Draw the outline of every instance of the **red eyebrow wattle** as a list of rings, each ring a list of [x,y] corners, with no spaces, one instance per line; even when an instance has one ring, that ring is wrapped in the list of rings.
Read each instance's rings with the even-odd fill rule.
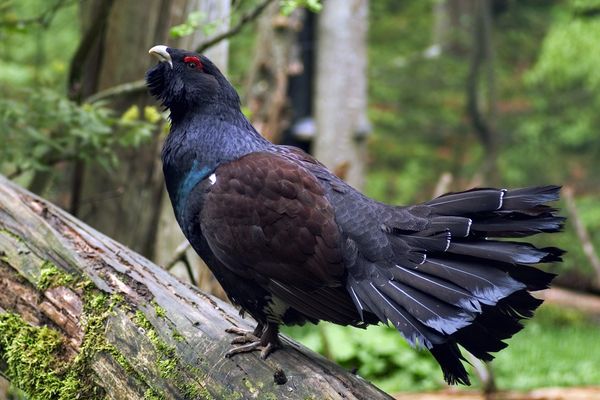
[[[201,62],[198,57],[192,56],[186,56],[183,61],[185,62],[183,63],[191,63],[189,62],[196,64],[196,67],[200,69],[203,67]]]

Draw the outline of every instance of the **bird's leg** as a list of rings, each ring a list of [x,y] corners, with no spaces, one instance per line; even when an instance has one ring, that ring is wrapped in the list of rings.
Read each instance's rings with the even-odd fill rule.
[[[270,353],[281,347],[281,344],[278,337],[278,324],[267,323],[266,329],[262,330],[262,335],[259,337],[255,335],[255,340],[250,341],[246,344],[233,348],[224,355],[227,357],[231,357],[237,354],[260,350],[262,359],[266,359]],[[260,325],[254,330],[257,331]]]
[[[259,321],[257,325],[253,331],[248,330],[239,328],[234,326],[226,329],[225,332],[237,335],[239,336],[235,338],[231,341],[231,344],[243,344],[258,341],[261,336],[264,329],[264,325]]]

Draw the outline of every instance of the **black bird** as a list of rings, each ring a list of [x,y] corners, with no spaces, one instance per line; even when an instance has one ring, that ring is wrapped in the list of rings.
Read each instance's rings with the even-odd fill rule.
[[[272,144],[259,134],[241,112],[238,93],[208,58],[197,53],[158,45],[148,51],[161,61],[145,75],[150,93],[170,110],[171,129],[161,153],[166,184],[178,223],[195,250],[204,259],[232,301],[259,322],[252,333],[231,329],[227,331],[241,335],[231,343],[242,344],[229,351],[226,356],[259,349],[263,358],[279,346],[278,325],[324,321],[361,327],[382,322],[392,324],[411,344],[427,348],[437,360],[448,383],[470,384],[458,344],[481,360],[492,360],[492,354],[507,346],[503,341],[522,329],[520,320],[531,316],[541,302],[528,292],[547,288],[555,275],[533,268],[534,264],[559,261],[562,251],[555,247],[539,248],[522,241],[509,241],[504,238],[520,238],[543,232],[558,232],[564,220],[546,203],[559,199],[559,186],[545,186],[511,190],[486,188],[447,194],[424,203],[406,207],[386,205],[371,199],[344,183],[317,160],[297,148]]]

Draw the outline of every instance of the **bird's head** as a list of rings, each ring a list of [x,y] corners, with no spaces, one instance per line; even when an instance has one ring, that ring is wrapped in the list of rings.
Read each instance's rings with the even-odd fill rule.
[[[161,101],[163,105],[171,110],[172,115],[184,114],[189,110],[195,110],[204,105],[213,105],[238,109],[240,105],[239,97],[235,90],[214,64],[206,57],[194,52],[172,48],[162,45],[158,45],[150,48],[149,53],[157,57],[160,62],[146,73],[146,82],[151,94]]]

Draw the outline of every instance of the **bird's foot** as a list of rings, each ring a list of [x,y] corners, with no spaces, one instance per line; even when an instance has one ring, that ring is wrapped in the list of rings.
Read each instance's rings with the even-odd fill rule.
[[[224,330],[228,333],[231,333],[239,336],[235,338],[229,343],[234,344],[243,344],[255,342],[260,341],[260,338],[254,334],[254,331],[246,330],[234,327]]]
[[[260,339],[256,338],[259,340],[249,343],[235,347],[228,351],[225,355],[225,357],[230,358],[237,354],[250,352],[260,350],[260,355],[261,359],[266,359],[272,352],[281,347],[279,344],[271,343],[267,343],[266,345],[262,345]]]
[[[233,339],[230,344],[244,344],[252,342],[260,341],[260,336],[262,335],[264,328],[263,324],[259,323],[253,331],[248,330],[239,328],[234,326],[226,329],[225,332],[233,334],[238,335],[238,337]]]
[[[272,352],[281,347],[281,344],[278,338],[278,326],[269,324],[266,329],[263,329],[263,325],[259,324],[254,331],[245,330],[235,327],[228,328],[226,332],[235,334],[240,336],[231,341],[231,344],[241,344],[241,345],[233,348],[226,353],[225,357],[229,358],[237,354],[255,351],[260,351],[261,359],[266,359]]]

